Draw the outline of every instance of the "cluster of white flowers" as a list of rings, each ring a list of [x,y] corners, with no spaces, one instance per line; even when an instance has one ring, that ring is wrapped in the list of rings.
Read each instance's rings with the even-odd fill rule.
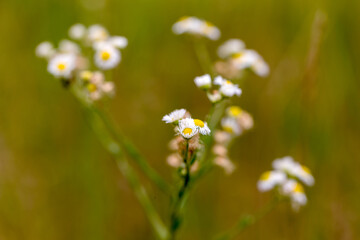
[[[266,77],[269,73],[269,67],[260,54],[254,50],[246,49],[243,41],[239,39],[230,39],[222,44],[218,49],[218,56],[223,59],[225,59],[230,66],[232,68],[239,72],[238,74],[242,72],[243,70],[248,69],[252,70],[254,73],[262,77]]]
[[[274,170],[265,172],[261,175],[260,179],[257,184],[259,191],[263,192],[268,191],[274,189],[282,196],[288,197],[291,201],[293,209],[298,210],[300,206],[304,206],[307,202],[307,198],[302,185],[301,182],[308,186],[312,186],[314,183],[314,178],[308,168],[295,161],[294,161],[292,157],[287,156],[279,159],[275,159],[272,165]]]
[[[208,38],[212,40],[218,40],[221,34],[219,29],[211,23],[207,21],[194,17],[190,17],[186,16],[181,18],[174,24],[172,28],[174,33],[179,35],[182,34],[188,34],[196,36],[200,36]]]
[[[211,77],[209,74],[204,74],[206,75],[199,76],[194,79],[194,82],[197,87],[201,89],[206,91],[209,99],[212,103],[218,102],[224,98],[229,98],[235,96],[240,96],[242,92],[238,85],[233,83],[229,80],[223,78],[223,77],[219,76],[215,77],[213,83]]]
[[[85,86],[85,90],[89,100],[95,101],[100,99],[105,96],[112,96],[114,93],[114,83],[109,81],[105,81],[104,74],[98,70],[106,70],[114,68],[118,65],[121,59],[120,49],[125,48],[128,43],[127,38],[120,36],[111,36],[105,27],[97,24],[89,26],[88,28],[81,24],[75,24],[69,28],[69,36],[78,43],[65,39],[60,41],[57,48],[51,43],[47,41],[40,43],[36,48],[35,52],[38,57],[46,59],[49,63],[47,68],[49,73],[67,83],[71,83],[80,81],[80,86]],[[82,48],[88,48],[94,52],[94,71],[90,71],[91,67],[91,59],[87,59],[82,53]]]

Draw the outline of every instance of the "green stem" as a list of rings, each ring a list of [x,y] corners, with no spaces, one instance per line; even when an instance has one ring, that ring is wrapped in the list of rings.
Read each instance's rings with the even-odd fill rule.
[[[189,150],[189,142],[190,141],[186,140],[186,148],[184,154],[184,159],[183,159],[185,166],[185,171],[184,182],[179,192],[175,203],[173,209],[171,216],[171,223],[170,227],[171,235],[171,239],[175,239],[175,236],[176,232],[181,224],[181,211],[184,205],[187,198],[187,195],[186,195],[190,180],[190,164],[188,160]]]
[[[204,72],[205,73],[209,73],[213,76],[213,72],[211,59],[208,51],[205,44],[202,39],[194,39],[194,49],[202,69]]]
[[[215,239],[219,240],[228,240],[232,239],[242,232],[250,226],[254,224],[260,220],[269,213],[278,205],[279,201],[278,197],[274,197],[267,205],[256,214],[252,215],[248,215],[242,216],[236,225],[235,225],[230,229],[226,232],[221,235],[221,236]]]

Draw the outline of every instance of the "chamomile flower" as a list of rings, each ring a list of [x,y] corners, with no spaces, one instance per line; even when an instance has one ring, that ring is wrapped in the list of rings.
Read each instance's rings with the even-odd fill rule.
[[[227,108],[226,111],[226,112],[229,117],[236,117],[240,116],[243,112],[243,111],[240,107],[236,106],[231,106]]]
[[[78,54],[80,53],[80,49],[79,45],[74,42],[70,41],[71,40],[64,39],[59,42],[59,49],[58,47],[59,52],[64,53],[69,53]]]
[[[239,136],[242,132],[242,130],[239,125],[235,118],[225,117],[221,119],[221,125],[223,129],[224,130],[229,133],[232,134],[236,135],[234,136]]]
[[[310,169],[305,166],[298,164],[295,169],[294,174],[297,178],[307,185],[310,186],[314,185],[315,180],[311,173]]]
[[[44,58],[48,59],[54,55],[56,51],[54,48],[53,44],[47,41],[43,41],[45,42],[40,43],[36,48],[35,52],[37,57]]]
[[[65,54],[60,54],[56,55],[52,58],[50,60],[48,64],[48,71],[53,75],[56,77],[63,78],[70,78],[72,75],[72,73],[76,66],[76,59],[75,55],[71,54],[69,54],[63,53]]]
[[[294,176],[297,172],[298,167],[298,163],[294,161],[293,157],[287,156],[286,157],[275,159],[272,164],[273,168],[276,170],[282,171],[290,175]]]
[[[261,175],[259,180],[257,184],[259,191],[263,192],[268,191],[272,189],[276,186],[280,185],[285,182],[287,178],[286,174],[280,171],[267,171]]]
[[[85,37],[87,29],[86,28],[83,24],[77,23],[70,27],[69,32],[68,31],[70,38],[77,40],[83,39]]]
[[[291,179],[289,180],[288,180],[282,185],[282,189],[281,190],[284,195],[290,197],[291,202],[293,209],[297,211],[300,207],[306,205],[307,201],[307,198],[302,185],[296,181]]]
[[[189,118],[185,118],[180,120],[179,121],[178,131],[185,139],[189,139],[191,138],[199,132],[198,128],[195,123],[193,119]]]
[[[254,50],[248,50],[248,49],[241,52],[232,55],[231,64],[236,68],[240,70],[246,69],[250,69],[256,74],[262,77],[266,77],[269,73],[269,68],[267,64],[263,59],[259,53],[258,53]]]
[[[211,88],[211,76],[208,74],[204,74],[206,75],[199,76],[194,79],[194,82],[197,87],[203,89],[207,89]]]
[[[91,25],[88,29],[87,34],[88,32],[87,37],[88,41],[93,42],[101,41],[105,41],[109,36],[109,34],[107,30],[102,26],[98,24],[94,24],[96,25]]]
[[[121,57],[120,51],[116,49],[116,48],[109,44],[104,44],[101,46],[99,46],[95,53],[95,64],[100,68],[104,70],[111,69],[115,67],[120,63]]]
[[[209,128],[206,122],[202,122],[204,121],[197,119],[195,119],[193,120],[195,124],[198,128],[199,132],[203,135],[210,135],[211,130]]]
[[[120,36],[113,36],[109,38],[108,41],[111,44],[115,47],[121,49],[125,48],[126,46],[127,48],[128,42],[127,38]]]
[[[183,17],[173,25],[172,29],[175,34],[185,34],[185,33],[197,36],[201,36],[206,37],[212,40],[217,40],[220,36],[220,30],[215,26],[209,22],[199,19],[195,17]]]
[[[185,117],[187,111],[184,109],[178,109],[176,110],[175,110],[169,114],[165,115],[162,119],[165,123],[177,123],[177,122]]]
[[[90,100],[95,101],[99,100],[100,99],[104,96],[109,96],[109,97],[113,96],[115,89],[114,83],[105,81],[104,73],[100,72],[93,72],[89,82],[87,85],[87,92]]]
[[[221,100],[222,98],[222,97],[221,93],[217,90],[212,90],[214,91],[209,92],[211,91],[207,92],[207,96],[210,101],[210,102],[215,103]]]
[[[234,84],[230,81],[221,77],[222,76],[216,76],[214,80],[214,84],[220,86],[219,91],[222,95],[226,97],[230,97],[235,96],[233,95],[240,96],[242,92],[242,91],[238,86],[237,84]]]
[[[243,51],[245,48],[245,44],[242,40],[238,39],[230,39],[225,42],[219,47],[217,52],[219,57],[224,59],[229,57],[236,53]]]

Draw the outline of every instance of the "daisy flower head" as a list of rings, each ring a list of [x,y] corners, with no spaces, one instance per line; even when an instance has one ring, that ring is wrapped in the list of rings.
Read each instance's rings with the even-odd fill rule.
[[[220,86],[219,91],[224,97],[240,96],[242,94],[242,90],[239,88],[237,84],[234,84],[230,81],[220,76],[216,76],[214,80],[214,84]]]
[[[192,118],[186,118],[179,120],[178,132],[186,139],[190,139],[191,138],[198,133],[199,130],[194,121]]]
[[[217,40],[220,36],[220,30],[215,26],[209,22],[200,19],[195,17],[181,17],[172,27],[173,32],[178,35],[183,34],[187,34],[206,37],[212,40]]]
[[[210,102],[214,103],[219,102],[222,98],[222,97],[221,93],[217,90],[213,90],[213,91],[210,92],[210,91],[207,92],[207,96],[210,101]]]
[[[76,65],[76,59],[75,55],[67,53],[66,53],[56,55],[52,58],[51,58],[48,64],[48,72],[49,72],[56,77],[61,78],[71,78],[73,70],[75,69]]]
[[[91,25],[88,29],[87,34],[87,38],[91,43],[99,41],[105,41],[109,36],[109,34],[106,28],[105,29],[102,25],[96,24],[95,25]]]
[[[47,41],[45,41],[41,43],[36,47],[35,52],[36,56],[42,58],[48,59],[52,57],[56,52],[55,48],[54,48],[53,44]]]
[[[217,52],[219,57],[225,59],[235,54],[244,50],[245,48],[245,44],[242,40],[238,39],[229,39],[221,45],[219,47]]]
[[[83,39],[85,37],[87,29],[86,28],[83,24],[78,23],[73,25],[72,25],[69,30],[68,35],[69,33],[70,38],[77,40]]]
[[[236,119],[228,117],[223,117],[221,121],[221,125],[223,129],[224,130],[229,133],[234,135],[237,136],[241,135],[242,131],[242,130],[238,123]]]
[[[307,201],[307,198],[302,185],[298,182],[294,180],[290,179],[291,180],[287,180],[282,186],[282,188],[281,190],[284,195],[289,197],[291,201],[292,207],[295,211],[298,211],[300,207],[306,205]]]
[[[79,45],[72,41],[65,39],[64,39],[59,42],[59,49],[58,47],[59,52],[64,53],[69,53],[78,54],[80,53],[80,49]]]
[[[208,74],[206,74],[201,76],[195,77],[194,82],[197,87],[201,89],[206,89],[204,90],[211,88],[211,76]]]
[[[233,66],[237,69],[240,70],[249,69],[253,71],[253,72],[261,77],[266,77],[269,73],[269,67],[260,54],[254,50],[249,50],[247,49],[243,51],[238,53],[233,54],[231,59],[230,61]]]
[[[104,73],[100,72],[93,72],[87,85],[87,92],[90,100],[92,101],[96,101],[100,99],[105,96],[107,96],[111,97],[114,95],[115,91],[115,87],[113,82],[111,82],[105,81]]]
[[[114,68],[118,65],[121,60],[121,56],[120,51],[111,45],[109,44],[102,44],[98,46],[94,57],[96,66],[100,68],[101,69],[106,70]]]
[[[113,36],[109,38],[108,41],[110,44],[117,48],[122,49],[126,47],[127,47],[128,43],[128,42],[127,38],[126,38],[122,36]]]
[[[210,135],[211,131],[210,128],[209,128],[207,123],[202,121],[203,120],[195,119],[193,120],[198,129],[200,133],[200,134],[205,135]]]
[[[294,175],[296,174],[298,167],[298,163],[294,161],[294,159],[290,156],[286,156],[286,157],[275,159],[272,164],[273,168],[276,170],[282,171],[293,176]]]
[[[175,110],[169,114],[165,115],[162,119],[165,123],[173,123],[177,124],[179,120],[184,119],[187,111],[186,109],[178,109],[176,110]]]
[[[286,181],[287,179],[287,178],[286,174],[280,171],[267,171],[261,175],[259,180],[257,184],[258,190],[262,192],[268,191],[272,189],[276,186],[280,185]]]
[[[243,112],[243,111],[240,107],[236,106],[231,106],[226,109],[226,114],[230,117],[239,117]]]
[[[313,186],[315,181],[313,176],[312,176],[311,172],[309,168],[303,165],[299,164],[298,164],[295,169],[294,174],[297,178],[305,184],[309,186]]]

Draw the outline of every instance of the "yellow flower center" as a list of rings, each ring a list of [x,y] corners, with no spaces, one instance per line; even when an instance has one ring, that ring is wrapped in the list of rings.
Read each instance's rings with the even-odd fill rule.
[[[194,119],[194,121],[195,125],[202,128],[203,126],[204,128],[204,122],[198,119]]]
[[[86,81],[89,81],[90,80],[92,76],[92,72],[88,71],[85,71],[81,72],[81,77],[80,75],[81,79],[82,79]]]
[[[185,134],[191,134],[192,133],[192,129],[190,128],[186,128],[183,130],[183,134],[187,135]]]
[[[304,190],[301,184],[297,183],[296,184],[293,191],[296,193],[303,193],[304,191]]]
[[[309,174],[311,174],[311,173],[310,169],[305,166],[302,166],[302,168],[304,171],[305,172]]]
[[[110,57],[110,53],[106,51],[103,51],[101,54],[101,59],[105,61],[109,59]]]
[[[244,54],[240,52],[238,53],[236,53],[232,54],[232,58],[239,58]]]
[[[269,179],[271,174],[271,171],[268,171],[264,173],[260,176],[260,179],[261,181],[265,181]]]
[[[87,85],[88,90],[89,92],[93,92],[97,90],[97,88],[95,84],[90,83],[90,84]]]
[[[231,81],[227,80],[224,82],[229,85],[233,84],[232,83]]]
[[[62,71],[63,70],[67,67],[66,66],[64,63],[59,63],[57,66],[58,70]]]
[[[233,117],[236,117],[240,115],[242,111],[243,110],[239,107],[235,106],[231,106],[228,110],[229,115]]]
[[[233,128],[229,126],[223,126],[223,128],[226,132],[233,133]]]

